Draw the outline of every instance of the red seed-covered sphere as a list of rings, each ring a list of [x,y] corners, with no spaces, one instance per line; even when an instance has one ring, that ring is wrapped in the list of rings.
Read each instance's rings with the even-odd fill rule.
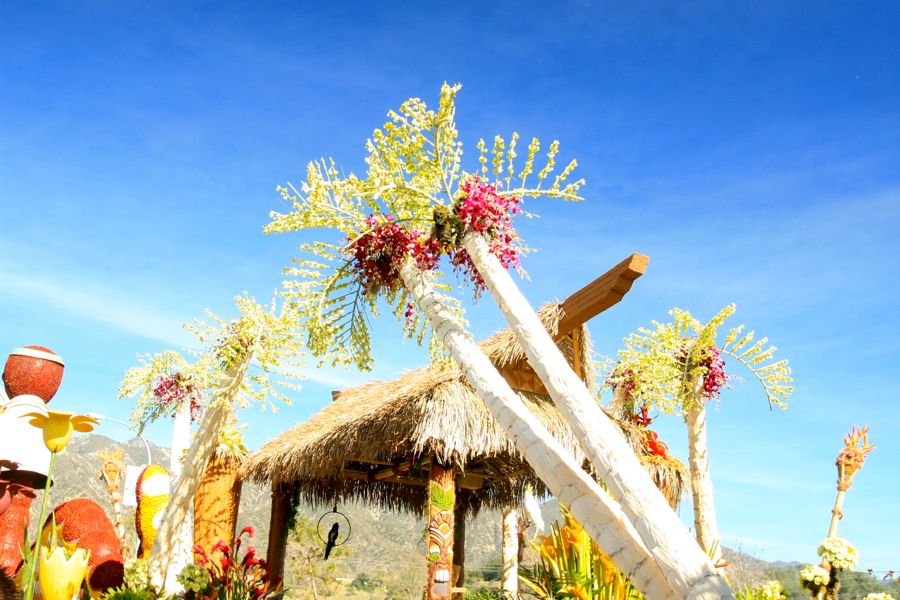
[[[38,396],[46,403],[55,395],[62,381],[64,366],[64,360],[49,349],[42,346],[26,346],[12,351],[7,360],[2,376],[6,392],[10,399],[20,395],[27,394]]]
[[[85,498],[77,498],[58,505],[44,523],[44,532],[47,536],[54,516],[61,533],[62,540],[90,552],[87,580],[92,597],[121,586],[124,580],[124,561],[120,541],[113,526],[102,507],[95,502]]]

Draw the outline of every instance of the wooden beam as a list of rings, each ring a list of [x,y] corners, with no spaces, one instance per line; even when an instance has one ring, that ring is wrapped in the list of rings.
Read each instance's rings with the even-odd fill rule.
[[[294,491],[294,483],[278,483],[272,485],[270,521],[267,555],[266,559],[269,566],[269,573],[274,578],[282,579],[284,575],[284,570],[288,533],[288,525],[291,515],[291,501]]]
[[[561,338],[577,327],[585,323],[593,317],[618,303],[630,289],[634,281],[645,273],[649,260],[647,256],[635,253],[590,283],[566,298],[561,305],[563,315],[559,323],[557,339]]]

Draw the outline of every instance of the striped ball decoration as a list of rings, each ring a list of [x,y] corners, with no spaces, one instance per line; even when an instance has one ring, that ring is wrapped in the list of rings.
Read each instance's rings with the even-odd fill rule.
[[[40,397],[45,403],[50,401],[59,388],[63,377],[64,365],[63,359],[48,348],[36,345],[16,348],[10,354],[6,362],[2,377],[7,396],[11,399],[21,395],[32,395]]]

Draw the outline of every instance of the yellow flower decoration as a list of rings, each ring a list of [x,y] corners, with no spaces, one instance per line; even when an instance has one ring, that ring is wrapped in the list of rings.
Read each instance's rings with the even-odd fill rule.
[[[43,600],[70,600],[80,589],[87,570],[90,552],[82,549],[77,549],[68,556],[66,550],[62,547],[58,547],[51,550],[46,547],[40,547],[40,565],[39,578]]]
[[[42,429],[45,446],[52,452],[59,452],[65,448],[69,442],[74,431],[85,433],[91,431],[98,422],[94,418],[84,415],[75,415],[70,412],[49,410],[47,415],[35,412],[25,415],[31,417],[30,424],[35,427]]]

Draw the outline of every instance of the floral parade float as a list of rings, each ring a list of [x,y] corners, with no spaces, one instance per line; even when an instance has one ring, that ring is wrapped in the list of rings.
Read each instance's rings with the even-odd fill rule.
[[[293,370],[303,350],[298,335],[298,314],[291,306],[263,306],[244,294],[235,298],[240,317],[232,321],[225,321],[210,313],[211,323],[200,322],[185,327],[196,335],[204,349],[191,363],[172,350],[141,358],[141,363],[127,372],[120,388],[120,397],[139,396],[132,417],[139,432],[150,422],[165,415],[175,415],[189,402],[187,411],[200,416],[196,434],[180,464],[182,471],[171,491],[169,499],[162,511],[151,547],[143,550],[147,556],[150,584],[171,594],[183,588],[175,578],[193,559],[190,544],[183,546],[184,539],[193,540],[190,515],[198,487],[210,461],[215,455],[223,429],[227,426],[235,410],[255,403],[275,409],[269,397],[289,403],[289,398],[275,385],[288,389],[298,389],[289,379],[299,378]],[[194,514],[194,523],[219,520],[218,514]],[[166,382],[164,395],[159,393],[161,382]],[[257,369],[252,373],[248,372],[251,361]]]
[[[719,329],[736,308],[733,304],[725,307],[706,324],[700,323],[685,310],[672,309],[673,324],[654,323],[655,330],[642,328],[625,339],[625,349],[619,352],[619,360],[608,379],[608,384],[615,388],[611,409],[613,413],[633,414],[639,420],[647,415],[647,409],[651,407],[666,413],[675,413],[684,417],[688,432],[689,466],[696,536],[700,546],[714,557],[716,564],[721,565],[720,539],[714,505],[712,481],[709,466],[706,424],[706,403],[719,397],[729,378],[724,369],[726,357],[745,367],[760,382],[770,406],[786,407],[785,400],[792,392],[790,370],[787,360],[773,360],[775,347],[766,345],[768,340],[764,338],[754,341],[754,332],[744,333],[744,325],[730,329],[721,343],[716,340]]]
[[[404,323],[404,333],[422,340],[431,327],[433,349],[446,349],[541,478],[644,593],[656,598],[731,598],[731,590],[658,491],[623,438],[561,355],[505,269],[516,266],[522,249],[510,220],[523,198],[543,196],[575,200],[582,182],[565,183],[575,166],[574,160],[546,187],[542,186],[554,169],[559,144],[552,143],[534,184],[527,185],[541,144],[535,138],[529,146],[524,167],[516,173],[517,134],[507,142],[497,136],[491,152],[480,142],[480,173],[462,172],[462,147],[454,124],[456,86],[443,86],[438,111],[430,111],[420,99],[409,99],[367,143],[367,177],[341,176],[333,161],[310,162],[302,189],[281,188],[291,212],[273,214],[267,233],[330,228],[343,237],[340,241],[303,243],[300,248],[308,256],[286,271],[293,279],[285,283],[289,296],[302,315],[312,353],[328,361],[371,368],[368,314],[382,297]],[[573,462],[529,411],[463,328],[457,302],[438,291],[447,287],[437,280],[439,259],[443,255],[478,291],[489,288],[534,368],[575,433],[583,451],[616,500]]]

